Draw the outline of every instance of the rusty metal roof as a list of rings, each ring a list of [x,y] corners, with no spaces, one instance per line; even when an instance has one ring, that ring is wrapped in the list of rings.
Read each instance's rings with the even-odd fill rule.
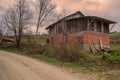
[[[84,18],[94,19],[93,18],[97,20],[100,20],[106,22],[110,24],[114,24],[117,23],[117,22],[110,20],[100,17],[96,16],[83,16],[85,17],[81,17],[72,19],[69,20],[79,19]],[[67,21],[69,21],[68,19]]]

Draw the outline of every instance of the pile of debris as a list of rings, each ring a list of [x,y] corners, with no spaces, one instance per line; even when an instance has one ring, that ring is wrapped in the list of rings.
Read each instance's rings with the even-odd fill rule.
[[[15,39],[4,37],[3,37],[0,39],[1,43],[4,42],[10,42],[14,43],[15,41]]]
[[[99,45],[97,47],[94,41],[93,39],[92,42],[89,46],[90,46],[90,48],[91,52],[95,53],[100,52],[112,52],[113,50],[109,47],[105,47],[104,48],[103,43],[101,39],[102,38],[97,39],[99,40]]]

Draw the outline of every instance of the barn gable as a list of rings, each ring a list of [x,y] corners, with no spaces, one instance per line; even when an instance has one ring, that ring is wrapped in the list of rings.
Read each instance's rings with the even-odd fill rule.
[[[83,17],[84,17],[84,14],[82,12],[78,11],[77,12],[70,15],[65,18],[68,20],[76,18]]]

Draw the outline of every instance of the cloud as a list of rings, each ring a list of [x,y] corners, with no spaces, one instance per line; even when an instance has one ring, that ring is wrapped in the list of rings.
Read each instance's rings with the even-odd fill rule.
[[[75,11],[80,11],[84,13],[86,15],[93,15],[102,17],[118,22],[118,24],[117,24],[115,29],[113,30],[117,30],[120,31],[119,27],[120,25],[120,10],[119,8],[120,0],[51,0],[57,4],[57,6],[56,11],[60,12],[62,9],[66,9],[70,11],[72,13],[77,12]],[[9,7],[12,3],[13,5],[14,0],[1,0],[0,5],[3,7]],[[36,0],[31,0],[34,1]]]
[[[1,6],[6,8],[7,7],[8,7],[13,4],[14,0],[0,0],[0,4]]]
[[[84,13],[86,15],[91,15],[103,17],[117,22],[119,23],[115,26],[114,30],[120,31],[120,11],[119,6],[120,0],[114,0],[116,1],[112,0],[54,0],[58,6],[58,10],[62,10],[60,9],[64,8],[71,11],[71,13],[78,11],[80,11]]]

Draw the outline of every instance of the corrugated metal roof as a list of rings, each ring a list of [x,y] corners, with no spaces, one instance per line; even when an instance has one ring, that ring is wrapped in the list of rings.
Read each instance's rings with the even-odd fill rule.
[[[89,18],[93,19],[93,18],[97,20],[104,20],[102,21],[106,22],[110,24],[114,24],[117,23],[117,22],[110,20],[100,17],[96,16],[83,16],[85,17],[81,17],[72,19],[69,20],[79,19],[84,18]],[[69,21],[68,19],[67,21]]]

